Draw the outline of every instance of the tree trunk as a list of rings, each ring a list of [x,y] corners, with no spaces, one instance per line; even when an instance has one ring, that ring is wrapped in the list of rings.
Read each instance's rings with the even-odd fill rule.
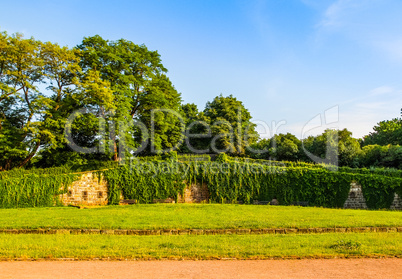
[[[113,146],[114,150],[113,157],[113,161],[119,161],[119,158],[118,153],[116,140],[115,139],[113,140],[114,148]]]
[[[35,147],[31,153],[16,167],[22,167],[26,165],[33,157],[36,153],[40,145],[40,142],[37,142]]]

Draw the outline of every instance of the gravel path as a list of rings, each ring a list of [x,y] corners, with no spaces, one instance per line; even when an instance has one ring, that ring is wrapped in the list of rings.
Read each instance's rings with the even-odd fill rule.
[[[235,260],[221,261],[130,261],[73,261],[69,262],[61,261],[42,261],[32,262],[26,261],[0,262],[0,278],[122,278],[271,278],[347,278],[373,278],[377,279],[384,278],[402,278],[402,259],[390,258],[392,259],[339,259],[297,260],[251,260],[239,261]]]

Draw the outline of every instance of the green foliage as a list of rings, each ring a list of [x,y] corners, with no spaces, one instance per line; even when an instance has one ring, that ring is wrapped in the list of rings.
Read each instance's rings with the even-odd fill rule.
[[[66,188],[79,178],[80,174],[76,172],[104,169],[117,168],[117,162],[104,162],[94,161],[87,164],[71,166],[65,166],[53,168],[39,169],[32,169],[28,170],[21,168],[16,168],[12,170],[0,172],[0,208],[40,207],[46,207],[59,205],[58,195],[68,192]]]
[[[182,136],[182,129],[179,114],[181,102],[181,96],[166,75],[167,70],[162,64],[158,51],[151,51],[144,45],[138,45],[126,40],[108,41],[98,35],[84,38],[83,43],[76,47],[81,51],[82,58],[80,64],[84,72],[98,70],[102,80],[109,83],[118,110],[106,114],[107,121],[114,121],[116,134],[112,135],[114,159],[118,160],[118,153],[122,154],[137,150],[145,142],[150,138],[134,125],[134,120],[140,121],[149,129],[153,126],[153,132],[148,148],[141,152],[145,154],[162,152],[163,150],[170,149],[179,142]]]
[[[363,141],[363,145],[387,145],[391,144],[392,145],[402,145],[402,119],[395,118],[395,119],[384,121],[379,122],[376,126],[373,127],[374,130],[375,131],[364,137]]]
[[[395,168],[402,169],[402,147],[398,145],[391,145],[381,146],[376,144],[374,145],[367,145],[362,148],[362,151],[359,156],[359,163],[360,167],[371,167],[369,166],[378,167],[390,167]]]
[[[372,168],[368,169],[364,168],[357,168],[341,167],[337,170],[342,173],[348,173],[353,175],[353,179],[362,185],[362,191],[368,207],[372,209],[389,208],[394,198],[394,193],[396,193],[400,196],[402,196],[402,172],[401,170],[386,168]]]
[[[237,162],[254,163],[261,164],[269,166],[294,167],[303,167],[320,168],[324,168],[325,164],[317,164],[308,162],[298,161],[280,161],[274,160],[256,159],[240,157],[234,157],[228,156],[228,160],[232,162]]]
[[[343,172],[360,174],[367,175],[375,175],[386,176],[391,177],[402,178],[402,170],[400,170],[389,168],[373,168],[375,167],[369,168],[356,168],[344,167],[340,167],[339,166],[338,171]]]
[[[184,154],[182,154],[178,156],[178,160],[181,162],[201,161],[211,162],[211,156],[209,155],[204,154],[202,155]]]
[[[275,159],[280,161],[284,160],[285,161],[297,161],[300,157],[301,141],[297,139],[293,134],[287,133],[286,135],[280,134],[273,137],[270,141],[275,143],[275,146],[271,147],[271,152],[270,156]]]
[[[228,155],[227,157],[226,153],[219,153],[216,158],[215,161],[220,163],[224,163],[228,161]]]
[[[55,149],[64,147],[67,143],[64,134],[64,127],[71,112],[84,106],[88,108],[92,107],[110,109],[114,108],[113,97],[109,89],[109,84],[100,80],[99,75],[96,71],[91,70],[84,73],[79,65],[80,55],[79,51],[60,46],[56,44],[41,42],[32,38],[26,40],[19,34],[9,36],[5,33],[1,33],[0,38],[0,171],[25,166],[30,162],[40,148]],[[92,127],[90,122],[86,121],[83,125],[74,125],[74,128]]]
[[[362,187],[362,191],[367,203],[368,208],[372,209],[389,208],[394,198],[395,191],[400,192],[402,184],[402,180],[401,178],[382,176],[383,175],[368,174],[370,175],[355,174],[354,178]]]
[[[185,163],[163,162],[138,162],[130,167],[124,166],[103,172],[109,184],[110,196],[110,204],[116,204],[121,191],[126,198],[135,199],[141,202],[149,203],[154,199],[171,198],[176,199],[178,194],[182,192],[185,186],[182,182],[193,183],[197,181],[208,185],[211,201],[216,202],[233,202],[242,201],[249,204],[254,200],[269,200],[276,196],[282,204],[292,204],[296,201],[309,201],[311,205],[331,207],[342,207],[348,194],[352,177],[344,173],[339,173],[317,168],[286,167],[276,167],[245,163],[229,162],[193,162]]]
[[[13,169],[13,170],[0,172],[0,180],[6,179],[17,178],[21,178],[28,175],[36,175],[40,176],[47,175],[58,175],[62,174],[71,173],[72,172],[71,168],[66,166],[62,166],[62,167],[49,168],[43,169],[32,169],[28,170],[21,168],[17,168]]]
[[[0,207],[3,208],[39,207],[46,207],[53,206],[58,204],[58,195],[67,192],[67,187],[78,177],[76,174],[62,173],[69,170],[58,168],[57,169],[37,170],[31,172],[17,171],[13,171],[8,177],[0,179]]]
[[[185,120],[186,124],[186,140],[180,147],[180,153],[195,153],[197,154],[210,152],[211,131],[209,125],[210,121],[209,117],[205,116],[204,112],[199,112],[197,106],[194,104],[183,104],[181,107],[181,112]]]
[[[211,202],[224,203],[236,203],[240,201],[248,204],[256,200],[264,200],[268,201],[276,197],[282,205],[291,205],[298,201],[308,201],[311,206],[333,207],[338,208],[342,207],[348,196],[351,181],[356,181],[361,185],[368,207],[372,209],[389,208],[395,193],[402,194],[402,171],[391,169],[357,169],[346,167],[341,167],[333,171],[322,165],[311,164],[302,162],[282,162],[229,157],[224,153],[219,154],[215,162],[209,162],[210,156],[179,156],[173,152],[164,155],[148,157],[136,157],[130,164],[118,166],[118,162],[95,162],[91,164],[47,169],[34,169],[30,170],[18,169],[0,173],[0,207],[52,206],[56,203],[55,196],[64,191],[69,184],[77,177],[73,172],[98,169],[97,175],[103,175],[109,185],[108,199],[110,204],[119,204],[121,194],[128,199],[134,199],[141,203],[152,203],[154,199],[163,199],[170,198],[176,200],[179,194],[183,194],[186,185],[194,183],[204,183],[208,186]]]
[[[210,194],[211,201],[220,203],[241,201],[247,203],[251,203],[255,200],[270,200],[275,197],[279,200],[280,204],[287,205],[293,204],[298,201],[308,201],[310,205],[328,207],[342,207],[348,196],[351,182],[358,181],[361,185],[369,208],[375,209],[382,208],[389,208],[395,191],[400,192],[402,181],[399,172],[383,170],[359,170],[348,168],[341,168],[337,171],[332,171],[319,165],[299,166],[295,162],[279,165],[272,164],[268,165],[254,162],[237,162],[223,157],[227,155],[221,153],[215,162],[204,162],[200,161],[184,162],[151,160],[143,161],[134,161],[132,167],[124,166],[103,172],[110,186],[110,204],[117,204],[121,191],[126,198],[134,199],[144,203],[150,203],[154,199],[176,198],[183,190],[185,181],[189,184],[197,182],[207,184]]]
[[[269,159],[281,161],[296,161],[304,159],[304,155],[302,151],[302,142],[293,135],[289,133],[285,134],[281,134],[275,135],[269,139],[263,139],[258,142],[251,144],[247,151],[248,156],[258,159]]]
[[[309,137],[303,141],[304,146],[306,150],[316,156],[316,161],[321,160],[325,163],[324,159],[335,164],[337,163],[341,166],[350,166],[354,167],[358,165],[357,159],[360,152],[360,145],[358,141],[352,137],[352,133],[346,129],[340,130],[335,130],[327,129],[324,133],[315,137]]]
[[[169,152],[164,154],[164,157],[163,155],[164,160],[176,162],[178,161],[178,156],[177,151],[171,151]]]
[[[257,132],[255,131],[256,125],[251,122],[251,113],[244,107],[243,103],[231,95],[224,97],[221,95],[214,98],[213,102],[208,102],[204,111],[205,116],[209,118],[210,120],[213,139],[210,144],[214,152],[222,152],[240,155],[244,155],[247,147],[258,140],[259,136]]]
[[[173,162],[161,162],[157,163],[143,162],[135,162],[131,167],[126,165],[113,169],[101,172],[109,185],[108,192],[109,204],[118,204],[120,199],[120,194],[121,192],[126,199],[134,199],[141,203],[152,203],[154,199],[161,199],[172,198],[176,200],[179,193],[183,193],[185,186],[181,172],[177,172],[175,169],[178,165]]]

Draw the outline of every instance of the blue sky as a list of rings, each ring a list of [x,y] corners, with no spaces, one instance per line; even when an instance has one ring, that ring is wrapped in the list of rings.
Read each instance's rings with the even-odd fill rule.
[[[11,33],[20,32],[43,41],[51,41],[72,47],[80,43],[83,37],[98,34],[109,40],[124,38],[158,51],[176,89],[182,93],[183,101],[194,103],[201,109],[216,96],[232,94],[244,103],[257,123],[267,123],[267,127],[259,126],[259,132],[269,129],[265,135],[290,132],[300,138],[304,134],[316,134],[327,128],[346,128],[353,132],[353,137],[361,137],[372,131],[372,127],[379,121],[399,117],[402,104],[402,0],[305,0],[213,1],[207,0],[177,1],[173,0],[157,1],[15,1],[0,1],[0,30]],[[328,116],[321,120],[317,115]]]

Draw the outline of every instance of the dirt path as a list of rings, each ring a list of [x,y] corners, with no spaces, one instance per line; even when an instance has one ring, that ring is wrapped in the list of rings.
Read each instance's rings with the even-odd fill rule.
[[[81,261],[74,262],[52,261],[26,262],[0,262],[0,278],[122,278],[315,278],[376,278],[402,278],[402,259],[334,259],[326,260],[279,260],[237,261],[130,261],[123,262]]]

